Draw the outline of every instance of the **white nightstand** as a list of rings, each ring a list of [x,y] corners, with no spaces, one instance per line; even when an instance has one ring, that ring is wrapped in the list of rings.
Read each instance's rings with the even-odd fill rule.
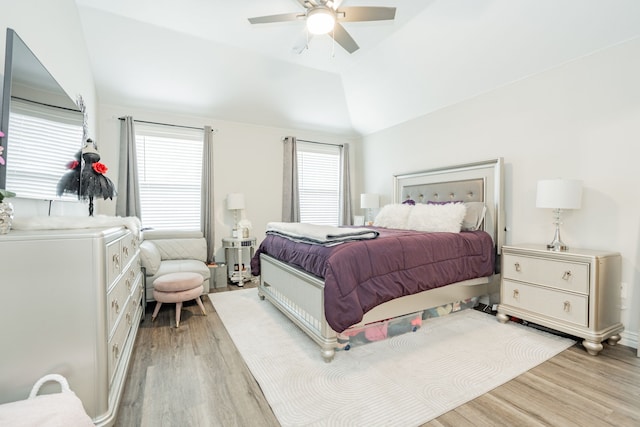
[[[584,338],[583,345],[590,355],[597,355],[603,348],[602,341],[607,340],[608,344],[615,345],[621,338],[619,334],[624,328],[620,321],[620,284],[621,258],[618,253],[580,249],[572,249],[560,252],[550,251],[543,245],[526,244],[514,246],[503,246],[502,267],[501,302],[498,308],[498,320],[504,323],[512,316],[575,336]]]
[[[243,287],[243,283],[252,279],[250,263],[252,257],[253,257],[256,245],[256,237],[240,238],[229,237],[222,239],[225,252],[225,259],[227,263],[229,281]]]

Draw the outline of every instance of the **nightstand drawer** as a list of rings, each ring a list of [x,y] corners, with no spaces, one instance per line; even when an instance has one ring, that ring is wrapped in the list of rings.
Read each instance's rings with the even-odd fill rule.
[[[584,263],[565,261],[560,261],[544,258],[538,258],[516,255],[505,254],[503,258],[503,278],[509,279],[551,287],[585,294],[589,294],[589,265]]]
[[[588,326],[588,297],[554,290],[518,282],[514,282],[509,280],[503,280],[501,300],[501,304],[518,308],[546,316],[552,317],[560,320],[582,326]]]

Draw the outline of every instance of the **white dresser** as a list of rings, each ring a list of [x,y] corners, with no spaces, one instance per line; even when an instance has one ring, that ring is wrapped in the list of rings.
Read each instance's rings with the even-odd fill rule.
[[[498,319],[504,323],[512,316],[584,339],[583,345],[589,354],[596,355],[603,349],[602,341],[607,340],[609,344],[614,345],[621,339],[620,334],[624,328],[620,321],[620,290],[621,258],[618,253],[580,249],[572,249],[560,252],[548,251],[544,245],[529,245],[503,246],[501,300],[498,310]]]
[[[0,344],[0,403],[24,399],[35,382],[45,374],[58,373],[66,377],[71,388],[81,400],[86,411],[97,425],[112,425],[115,419],[142,311],[143,282],[139,257],[139,238],[125,228],[116,227],[107,229],[76,229],[33,231],[12,231],[6,235],[0,235]],[[58,392],[60,388],[53,385],[48,389],[43,387],[42,392]]]

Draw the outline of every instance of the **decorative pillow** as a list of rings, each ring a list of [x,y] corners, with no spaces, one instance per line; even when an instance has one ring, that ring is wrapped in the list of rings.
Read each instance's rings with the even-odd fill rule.
[[[464,202],[467,208],[465,216],[462,223],[462,230],[467,231],[472,231],[479,230],[485,217],[486,209],[484,202]]]
[[[445,201],[441,202],[437,201],[427,201],[427,204],[432,205],[443,205],[457,203],[464,203],[467,207],[465,217],[462,223],[461,230],[466,231],[472,231],[479,230],[484,218],[486,211],[486,207],[484,202],[473,202],[451,201]]]
[[[161,260],[161,255],[155,244],[150,241],[143,241],[140,245],[140,257],[142,266],[146,268],[147,271],[147,275],[152,275],[156,274],[160,266]]]
[[[411,212],[408,219],[408,228],[414,230],[432,232],[451,232],[458,233],[461,229],[461,225],[465,215],[467,207],[464,203],[448,203],[446,204],[418,204],[412,208]]]
[[[376,226],[388,228],[407,229],[407,223],[410,212],[415,207],[405,204],[388,204],[383,207],[375,217],[373,225]]]

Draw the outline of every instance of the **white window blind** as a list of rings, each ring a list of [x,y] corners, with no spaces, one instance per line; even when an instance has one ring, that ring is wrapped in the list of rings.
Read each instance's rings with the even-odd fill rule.
[[[340,159],[340,146],[303,142],[297,141],[298,177],[300,208],[300,222],[337,226],[339,222]]]
[[[169,126],[136,123],[136,143],[141,205],[141,219],[143,226],[158,229],[179,229],[200,230],[202,158],[203,144],[203,131]]]
[[[67,166],[70,161],[74,160],[77,153],[82,147],[82,121],[77,111],[72,112],[64,109],[24,101],[14,98],[11,103],[8,132],[11,139],[7,152],[7,161],[12,166],[7,169],[6,188],[16,193],[18,197],[50,200],[56,198],[58,181],[68,171]],[[62,199],[78,199],[73,195],[64,195]]]

